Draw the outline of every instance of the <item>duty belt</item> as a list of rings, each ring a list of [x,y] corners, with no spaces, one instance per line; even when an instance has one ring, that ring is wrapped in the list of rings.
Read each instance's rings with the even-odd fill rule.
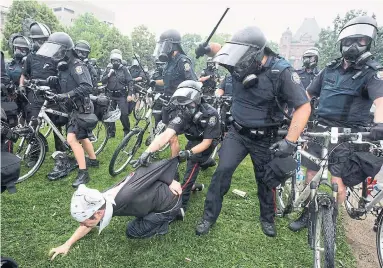
[[[278,129],[277,127],[268,127],[250,128],[244,127],[234,120],[231,121],[233,122],[231,122],[233,126],[239,134],[247,136],[251,138],[255,138],[259,137],[268,136],[272,137],[276,136]]]

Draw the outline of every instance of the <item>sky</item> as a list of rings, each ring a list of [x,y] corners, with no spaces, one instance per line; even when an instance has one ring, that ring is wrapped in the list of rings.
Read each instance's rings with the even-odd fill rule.
[[[361,9],[367,11],[369,15],[376,14],[378,25],[383,26],[383,0],[304,0],[218,0],[93,0],[92,3],[115,12],[115,26],[124,34],[129,35],[135,26],[145,24],[158,37],[162,32],[170,28],[178,29],[182,34],[189,33],[197,33],[207,37],[227,7],[230,9],[217,31],[231,34],[243,27],[250,25],[255,25],[261,28],[268,39],[278,43],[283,32],[289,27],[294,34],[305,18],[315,18],[321,28],[330,27],[337,14],[343,15],[350,9]],[[0,5],[9,5],[13,0],[0,0]]]

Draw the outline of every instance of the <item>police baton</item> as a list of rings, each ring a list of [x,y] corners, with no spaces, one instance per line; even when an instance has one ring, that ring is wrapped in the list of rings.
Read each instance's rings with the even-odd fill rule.
[[[223,19],[226,15],[230,8],[226,8],[225,12],[223,14],[218,22],[208,37],[204,43],[202,43],[203,47],[206,47],[208,44],[210,40],[215,33]],[[200,56],[196,56],[197,60]]]

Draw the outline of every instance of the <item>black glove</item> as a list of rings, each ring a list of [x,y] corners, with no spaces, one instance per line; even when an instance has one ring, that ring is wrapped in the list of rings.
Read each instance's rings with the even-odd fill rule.
[[[135,168],[142,166],[148,166],[150,158],[152,154],[153,153],[147,152],[146,152],[142,153],[142,154],[137,161],[133,166]]]
[[[376,123],[370,130],[370,135],[371,139],[376,140],[383,140],[383,123]]]
[[[49,76],[46,80],[49,85],[50,86],[54,86],[58,84],[59,80],[57,76]]]
[[[54,96],[54,99],[58,102],[64,101],[68,99],[69,99],[69,94],[65,93],[63,94],[58,94]]]
[[[211,49],[209,45],[205,46],[204,47],[204,43],[200,43],[202,44],[199,44],[197,48],[195,50],[197,60],[200,57],[205,56],[203,55],[207,54],[211,52]]]
[[[272,147],[268,148],[273,151],[275,156],[278,157],[283,157],[281,158],[287,157],[293,154],[294,154],[297,145],[296,144],[285,139],[282,140],[277,142],[270,146]]]
[[[149,83],[150,88],[151,87],[155,87],[156,85],[156,81],[155,80],[151,80]]]
[[[17,94],[24,95],[26,94],[26,90],[24,86],[19,86],[16,92]]]
[[[193,156],[193,152],[190,150],[182,150],[181,152],[180,150],[178,157],[180,162],[183,162],[188,160]]]

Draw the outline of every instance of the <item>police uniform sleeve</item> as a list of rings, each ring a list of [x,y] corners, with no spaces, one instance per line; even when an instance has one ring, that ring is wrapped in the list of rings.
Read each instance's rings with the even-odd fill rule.
[[[75,95],[78,96],[86,97],[92,93],[92,83],[90,75],[88,69],[80,62],[78,62],[73,65],[71,72],[71,74],[78,86],[74,89],[73,90]]]
[[[324,70],[323,70],[317,75],[316,75],[312,82],[309,85],[306,90],[307,90],[308,94],[312,97],[319,97],[320,95],[322,84],[324,74]]]
[[[289,69],[285,69],[281,74],[280,80],[282,80],[280,84],[279,96],[281,96],[284,101],[288,104],[288,107],[296,108],[304,104],[309,102],[305,89],[301,83],[299,75],[294,71]]]
[[[177,135],[183,134],[185,128],[187,124],[186,120],[182,117],[182,116],[178,115],[176,117],[172,119],[168,125],[168,128],[172,129],[176,132],[176,136]]]
[[[102,76],[101,82],[104,84],[107,84],[108,80],[108,76],[110,69],[111,68],[106,68]]]
[[[207,121],[206,126],[204,130],[203,137],[205,139],[215,139],[220,137],[220,126],[219,122],[218,115],[214,114],[212,115],[206,119]]]
[[[22,70],[23,75],[27,77],[28,79],[31,75],[31,59],[32,55],[30,54],[29,54],[24,62],[23,67],[23,72]]]
[[[375,100],[379,98],[383,97],[383,69],[381,70],[376,71],[372,78],[370,78],[367,84],[367,87],[369,98],[374,101]]]
[[[185,58],[182,60],[180,60],[179,67],[179,71],[184,73],[184,79],[186,80],[190,80],[197,81],[198,79],[195,73],[190,60],[191,59]]]
[[[133,90],[134,84],[131,74],[128,69],[129,68],[123,67],[124,68],[125,78],[125,82],[127,86],[128,92],[128,96],[131,96],[133,94]]]

